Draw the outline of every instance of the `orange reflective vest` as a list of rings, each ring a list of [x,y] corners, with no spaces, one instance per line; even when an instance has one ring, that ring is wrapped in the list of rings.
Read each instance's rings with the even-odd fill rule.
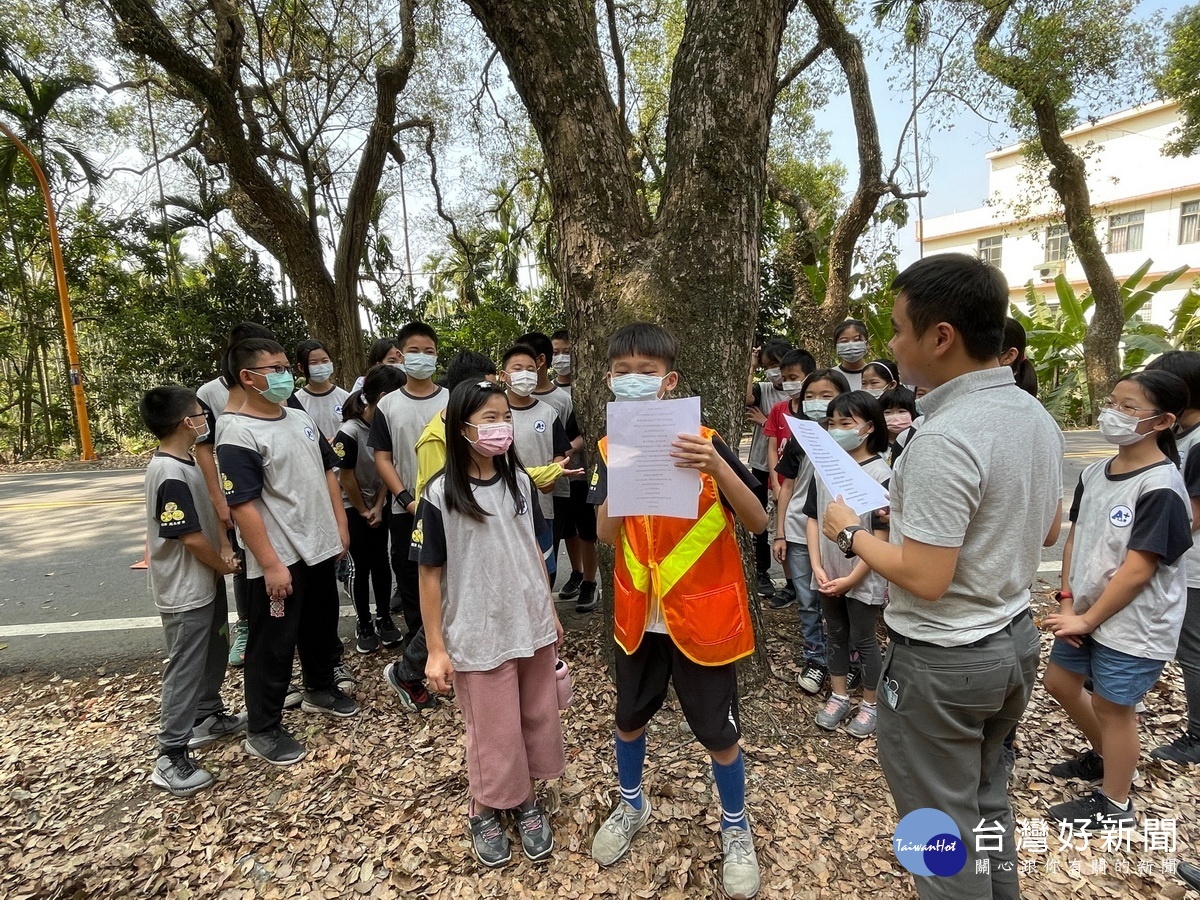
[[[626,654],[634,653],[643,639],[655,596],[661,601],[666,628],[674,643],[688,658],[701,665],[723,665],[750,655],[755,647],[747,585],[731,512],[722,504],[714,478],[702,473],[698,516],[695,520],[657,516],[625,516],[615,552],[614,589],[614,637]],[[607,465],[607,438],[599,441],[600,454]],[[701,434],[710,439],[717,432],[705,427]]]

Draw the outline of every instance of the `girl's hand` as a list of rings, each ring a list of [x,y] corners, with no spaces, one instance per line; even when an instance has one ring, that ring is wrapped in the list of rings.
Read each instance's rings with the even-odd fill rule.
[[[369,526],[373,528],[378,527],[382,522],[382,512],[381,508],[373,507],[368,509],[365,515],[366,520]]]
[[[819,566],[813,566],[812,568],[814,576],[819,587],[823,590],[822,586],[829,581],[827,574],[823,568]]]
[[[554,622],[556,634],[556,642],[555,644],[556,648],[561,648],[564,640],[564,629],[556,612],[555,615]]]
[[[425,669],[425,674],[430,686],[437,694],[448,694],[452,687],[455,674],[452,663],[445,651],[430,651],[428,657]]]
[[[671,446],[674,448],[669,455],[676,460],[675,467],[696,469],[715,478],[720,472],[722,461],[713,442],[700,435],[679,434]]]
[[[772,547],[772,555],[775,561],[784,565],[787,549],[787,543],[785,538],[781,537],[776,537]]]
[[[1044,624],[1054,635],[1074,647],[1082,646],[1082,637],[1091,633],[1095,628],[1085,617],[1071,614],[1058,613],[1045,616]]]
[[[846,594],[854,585],[852,580],[848,577],[842,577],[823,582],[820,585],[821,592],[833,596],[841,596]]]

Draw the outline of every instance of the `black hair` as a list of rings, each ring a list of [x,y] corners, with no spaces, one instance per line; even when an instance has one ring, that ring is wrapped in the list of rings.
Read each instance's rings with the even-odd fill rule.
[[[253,367],[261,354],[286,354],[284,348],[276,340],[263,338],[253,338],[241,342],[230,349],[227,359],[227,363],[234,383],[240,385],[240,371]]]
[[[444,471],[446,507],[448,511],[460,513],[480,523],[489,513],[482,508],[475,497],[470,474],[471,456],[469,443],[462,432],[470,417],[493,396],[501,396],[507,400],[503,387],[486,381],[474,382],[463,382],[451,391],[445,419],[446,458]],[[513,445],[506,453],[494,458],[496,469],[513,499],[515,515],[519,516],[526,505],[518,485],[517,472],[523,470]]]
[[[873,425],[873,430],[865,438],[867,450],[872,453],[882,453],[887,451],[890,445],[890,439],[882,406],[878,400],[865,391],[859,390],[841,394],[830,401],[827,413],[828,418],[838,415],[845,415],[859,418]]]
[[[1200,409],[1200,352],[1176,350],[1162,354],[1146,366],[1147,371],[1160,370],[1172,373],[1181,378],[1187,386],[1189,391],[1188,409]]]
[[[863,335],[864,339],[869,340],[869,331],[866,325],[863,321],[856,319],[846,319],[836,325],[833,331],[833,339],[835,344],[846,330],[853,328]]]
[[[519,336],[514,343],[518,345],[524,345],[530,347],[535,351],[534,360],[536,365],[538,356],[544,357],[544,361],[539,368],[549,367],[554,352],[551,339],[542,332],[532,331]]]
[[[1001,353],[1005,353],[1010,349],[1017,349],[1017,356],[1011,366],[1017,386],[1036,398],[1038,393],[1038,382],[1035,368],[1030,360],[1026,357],[1027,339],[1025,330],[1019,321],[1006,316]]]
[[[676,354],[676,341],[669,331],[657,324],[645,322],[635,322],[617,329],[609,339],[607,353],[609,364],[619,358],[634,356],[644,356],[664,362],[668,370],[674,369]]]
[[[368,405],[377,403],[383,394],[403,387],[406,382],[406,378],[401,370],[395,366],[384,364],[376,364],[369,369],[364,377],[362,387],[350,395],[343,404],[342,420],[361,419]]]
[[[885,381],[892,382],[898,382],[899,378],[898,371],[894,363],[888,360],[882,359],[876,359],[866,364],[862,371],[864,375],[866,370],[872,368],[879,370],[880,375]]]
[[[884,411],[893,408],[902,408],[909,412],[913,417],[917,417],[916,400],[915,394],[911,389],[899,384],[897,387],[887,390],[880,396],[879,403]]]
[[[309,377],[308,357],[314,351],[319,349],[324,350],[328,355],[333,356],[329,352],[328,347],[321,341],[314,339],[307,339],[298,343],[295,352],[295,363],[305,378]]]
[[[804,378],[798,398],[802,405],[804,396],[811,385],[816,382],[826,380],[830,382],[837,388],[839,396],[850,391],[849,383],[842,372],[836,369],[819,369],[811,372]],[[801,407],[801,418],[808,418]]]
[[[229,362],[230,352],[234,346],[246,340],[253,339],[260,339],[275,340],[275,334],[267,326],[254,322],[245,321],[233,326],[229,333],[225,351],[222,355],[220,377],[223,384],[227,389],[239,383],[235,373],[230,371]]]
[[[489,356],[471,350],[461,350],[453,356],[447,366],[446,374],[443,380],[443,386],[451,390],[465,381],[479,381],[484,380],[485,376],[497,374],[497,367]]]
[[[1148,398],[1161,412],[1175,415],[1177,421],[1188,406],[1189,396],[1187,383],[1177,375],[1161,369],[1155,369],[1127,374],[1116,382],[1132,381],[1139,385]],[[1167,428],[1157,432],[1157,443],[1160,450],[1178,467],[1181,463],[1173,428]]]
[[[373,341],[368,350],[367,358],[368,368],[382,362],[390,351],[398,348],[394,339],[388,338],[380,338]]]
[[[1009,302],[1008,284],[1001,270],[973,256],[959,253],[943,253],[929,256],[912,263],[892,281],[893,291],[904,295],[909,320],[916,337],[942,321],[952,326],[959,335],[968,356],[976,361],[987,361],[1000,355]]]
[[[775,337],[764,340],[760,346],[760,361],[768,357],[776,361],[782,368],[782,360],[792,349],[791,345],[786,339]]]
[[[190,413],[191,408],[199,403],[196,394],[192,389],[172,384],[150,389],[143,396],[139,404],[139,411],[143,422],[151,433],[160,440],[169,436]]]
[[[409,338],[416,336],[422,336],[430,338],[436,347],[438,343],[437,335],[434,329],[426,323],[418,321],[411,321],[403,326],[399,331],[395,341],[397,348],[401,350]]]
[[[787,351],[780,360],[780,369],[798,365],[807,376],[816,370],[816,361],[812,354],[803,349],[793,348]]]
[[[517,343],[506,351],[503,356],[501,366],[506,367],[509,360],[513,357],[519,355],[524,355],[529,357],[536,363],[538,353],[532,346],[521,343]]]
[[[557,340],[562,341],[571,341],[568,330],[566,328],[555,330],[550,336],[551,341]]]

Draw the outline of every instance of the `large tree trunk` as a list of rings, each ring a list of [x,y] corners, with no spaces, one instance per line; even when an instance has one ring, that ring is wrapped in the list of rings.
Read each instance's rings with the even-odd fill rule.
[[[634,320],[656,321],[671,329],[678,341],[683,392],[701,395],[704,419],[736,447],[742,430],[745,363],[751,348],[758,304],[759,250],[768,133],[774,93],[773,80],[788,5],[786,0],[696,0],[688,4],[683,37],[673,64],[663,185],[657,220],[648,221],[642,210],[621,119],[607,83],[593,4],[584,0],[538,0],[517,5],[503,0],[466,0],[505,61],[543,146],[559,238],[558,263],[576,361],[574,372],[580,419],[589,435],[598,436],[605,430],[606,340],[615,328]],[[762,656],[757,675],[766,671]]]

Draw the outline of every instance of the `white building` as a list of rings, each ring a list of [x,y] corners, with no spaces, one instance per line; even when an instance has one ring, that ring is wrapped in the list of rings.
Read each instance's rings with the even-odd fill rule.
[[[1173,286],[1159,293],[1143,316],[1165,326],[1200,272],[1200,160],[1163,156],[1160,150],[1178,123],[1178,104],[1169,100],[1121,111],[1068,132],[1065,139],[1087,159],[1088,181],[1099,236],[1118,282],[1132,274],[1148,258],[1153,259],[1146,282],[1183,264],[1189,269]],[[1029,281],[1053,306],[1057,301],[1053,280],[1062,271],[1080,295],[1088,289],[1084,271],[1072,252],[1057,197],[1050,190],[1043,174],[1034,185],[1019,144],[985,154],[989,164],[989,196],[981,207],[925,220],[916,237],[924,255],[950,251],[974,254],[1000,267],[1010,284],[1012,300],[1022,307]]]

